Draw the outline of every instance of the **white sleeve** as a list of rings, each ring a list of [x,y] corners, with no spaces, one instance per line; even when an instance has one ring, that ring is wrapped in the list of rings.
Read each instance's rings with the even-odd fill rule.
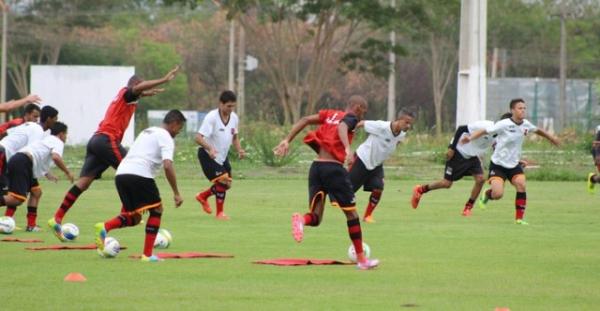
[[[163,161],[165,160],[169,160],[173,161],[174,149],[175,148],[173,138],[172,139],[168,133],[161,133],[158,137],[158,142],[161,152],[161,156]]]
[[[212,114],[208,113],[202,123],[198,132],[199,133],[205,137],[206,137],[210,136],[213,132],[214,126],[214,120],[215,120],[212,116]]]
[[[364,124],[364,128],[367,133],[381,136],[381,135],[385,133],[389,126],[389,122],[383,121],[365,121]]]
[[[507,123],[502,121],[505,121],[503,120],[496,122],[494,125],[486,129],[486,132],[489,134],[499,134],[507,125]]]
[[[233,129],[234,127],[234,135],[238,134],[239,123],[239,119],[237,115],[237,114],[232,113],[232,115],[235,117],[234,121],[235,121],[234,125]]]
[[[49,136],[45,139],[48,147],[50,148],[51,152],[56,154],[62,157],[64,150],[64,144],[58,137],[54,136]]]
[[[536,126],[529,121],[528,120],[524,120],[524,124],[527,129],[531,132],[535,132],[538,129],[537,126]]]

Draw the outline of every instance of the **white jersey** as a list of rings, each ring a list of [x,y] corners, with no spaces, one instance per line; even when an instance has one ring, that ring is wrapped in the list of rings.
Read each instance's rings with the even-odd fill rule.
[[[45,137],[43,129],[38,123],[32,122],[26,122],[16,127],[12,128],[7,131],[8,135],[0,141],[0,145],[4,147],[5,151],[5,155],[7,160],[11,158],[14,154],[24,147]]]
[[[118,166],[116,175],[131,174],[148,178],[154,178],[162,167],[164,159],[173,161],[174,150],[175,148],[174,141],[169,132],[165,129],[161,127],[151,127],[142,131],[138,136],[125,157]]]
[[[64,147],[64,142],[54,135],[50,135],[32,143],[22,148],[18,152],[26,153],[30,155],[33,161],[33,166],[32,170],[35,178],[39,178],[47,174],[49,171],[50,166],[53,161],[52,156],[53,152],[62,158]]]
[[[461,144],[460,141],[464,136],[468,135],[467,133],[463,133],[460,138],[456,148],[461,155],[466,159],[477,156],[482,156],[490,148],[494,141],[493,136],[487,133],[477,139],[470,142],[466,144]],[[495,122],[484,120],[482,121],[477,121],[467,124],[469,135],[479,130],[488,130],[492,128]]]
[[[372,170],[383,163],[395,150],[398,143],[405,139],[406,132],[402,132],[395,136],[391,128],[391,122],[387,121],[364,121],[364,130],[369,134],[368,138],[357,148],[356,153],[368,170]]]
[[[488,130],[488,133],[493,135],[496,134],[496,146],[491,158],[492,162],[503,167],[510,169],[517,166],[521,157],[522,149],[522,144],[525,136],[532,132],[536,131],[537,127],[525,119],[520,125],[516,124],[512,119],[508,118],[497,122],[492,128]]]
[[[229,121],[225,124],[221,118],[218,109],[214,109],[206,115],[198,131],[198,133],[202,135],[208,144],[212,146],[217,152],[216,158],[214,160],[221,165],[223,164],[227,156],[234,137],[238,132],[238,124],[239,120],[237,115],[233,111],[230,115]]]

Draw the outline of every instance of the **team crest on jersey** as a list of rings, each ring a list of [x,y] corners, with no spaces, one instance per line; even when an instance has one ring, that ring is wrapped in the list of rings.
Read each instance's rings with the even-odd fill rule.
[[[447,168],[445,173],[448,175],[452,175],[453,170],[452,167],[449,167]]]
[[[525,129],[524,132],[524,136],[527,136],[528,133],[528,129]]]
[[[235,135],[235,129],[233,128],[231,128],[231,135]]]

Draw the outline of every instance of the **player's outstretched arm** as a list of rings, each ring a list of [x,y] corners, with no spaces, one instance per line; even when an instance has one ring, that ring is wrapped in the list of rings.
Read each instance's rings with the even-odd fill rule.
[[[169,184],[172,189],[174,197],[175,207],[180,207],[183,202],[183,200],[180,194],[178,189],[175,171],[172,160],[163,160],[163,164],[165,172],[165,174]]]
[[[283,156],[287,154],[289,150],[289,144],[297,135],[299,133],[307,126],[313,124],[319,124],[320,122],[319,114],[312,115],[306,116],[302,118],[292,126],[290,132],[273,150],[274,154],[278,156]]]
[[[74,176],[66,166],[61,156],[55,153],[52,153],[52,159],[55,164],[60,170],[64,172],[65,175],[69,180],[72,184],[74,181]]]
[[[159,85],[163,84],[173,79],[176,75],[179,69],[179,65],[178,65],[170,71],[163,77],[159,79],[143,81],[136,85],[132,87],[132,92],[136,95],[151,96],[157,94],[161,92],[160,90],[155,90],[155,92],[148,92],[144,93],[144,92],[152,89]]]
[[[30,103],[34,103],[38,104],[41,102],[41,98],[37,95],[31,94],[21,99],[8,101],[9,102],[0,103],[0,112],[8,112],[23,106]]]
[[[461,139],[460,144],[465,144],[477,139],[487,133],[486,130],[481,129],[474,132],[469,136],[466,136]]]
[[[556,137],[550,134],[544,130],[539,128],[534,132],[538,135],[545,138],[550,141],[553,145],[558,146],[560,146],[560,140]]]

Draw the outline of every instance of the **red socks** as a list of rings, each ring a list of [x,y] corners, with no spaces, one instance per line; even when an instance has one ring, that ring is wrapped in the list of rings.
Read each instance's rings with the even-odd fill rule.
[[[213,193],[215,194],[216,198],[216,203],[217,215],[223,213],[225,197],[226,197],[226,193],[227,189],[224,185],[217,183],[212,187],[211,188]]]
[[[360,222],[358,218],[354,218],[356,219],[348,220],[347,222],[348,230],[350,238],[351,239],[355,249],[357,256],[360,254],[362,255],[363,251],[362,242],[362,234],[361,229]]]
[[[27,226],[30,227],[34,227],[36,226],[37,212],[37,207],[32,206],[28,206],[27,209],[28,210],[27,217]]]
[[[146,233],[144,247],[144,255],[148,257],[152,256],[152,253],[156,236],[159,230],[161,221],[161,214],[155,213],[151,211],[147,222],[145,231]]]
[[[523,219],[526,207],[526,192],[518,192],[516,193],[515,206],[515,219]]]
[[[81,194],[82,190],[80,189],[75,185],[70,189],[65,196],[61,205],[54,215],[55,220],[59,223],[62,223],[62,221],[65,215],[75,202]]]
[[[371,192],[371,194],[369,200],[369,202],[364,215],[363,217],[365,218],[371,215],[379,202],[382,194],[382,191],[384,190],[376,189]]]
[[[7,206],[5,213],[5,216],[12,217],[13,217],[16,211],[17,207],[15,206]]]

